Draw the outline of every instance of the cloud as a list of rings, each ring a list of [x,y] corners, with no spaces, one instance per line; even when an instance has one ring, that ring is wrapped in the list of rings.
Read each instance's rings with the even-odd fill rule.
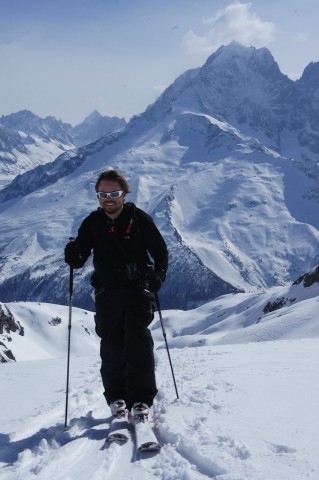
[[[203,21],[208,25],[208,30],[202,35],[198,35],[190,30],[183,38],[183,42],[189,53],[209,54],[223,44],[227,44],[234,40],[248,46],[264,46],[273,40],[276,32],[275,25],[271,22],[261,20],[256,13],[251,11],[252,3],[245,3],[235,2],[216,12],[216,15]]]

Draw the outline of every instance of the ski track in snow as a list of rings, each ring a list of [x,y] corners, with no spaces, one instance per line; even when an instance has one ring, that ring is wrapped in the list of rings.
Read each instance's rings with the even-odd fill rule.
[[[253,344],[173,349],[172,357],[180,398],[176,399],[165,349],[156,350],[157,372],[159,392],[153,408],[153,420],[155,433],[162,445],[161,453],[138,456],[133,437],[126,445],[104,444],[111,418],[103,397],[99,373],[99,360],[96,356],[71,358],[71,365],[68,430],[64,431],[64,393],[63,389],[65,358],[30,363],[38,384],[50,366],[54,368],[62,383],[60,390],[54,390],[56,383],[52,387],[51,400],[47,402],[48,392],[41,399],[41,388],[38,386],[38,402],[26,417],[17,412],[14,432],[10,431],[13,422],[3,420],[4,433],[0,433],[0,480],[90,480],[136,479],[185,480],[215,479],[232,480],[298,480],[303,479],[318,480],[318,463],[313,462],[316,455],[308,447],[315,449],[315,433],[310,428],[318,392],[313,369],[309,374],[308,366],[318,360],[318,340],[309,339],[309,343],[289,341],[271,342]],[[22,395],[18,380],[21,363],[1,365],[10,384],[7,398],[12,398],[10,394]],[[304,382],[300,387],[309,403],[303,403],[298,411],[293,397],[294,379],[296,375]],[[276,399],[277,383],[284,387]],[[309,431],[309,440],[305,441],[302,433]],[[290,415],[296,425],[289,427]],[[284,426],[276,429],[276,425],[281,420]],[[297,402],[304,399],[299,391]]]

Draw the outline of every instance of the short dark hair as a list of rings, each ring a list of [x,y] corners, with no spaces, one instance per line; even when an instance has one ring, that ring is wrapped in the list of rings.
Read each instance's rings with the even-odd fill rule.
[[[114,181],[120,184],[120,186],[124,193],[129,193],[130,189],[128,183],[122,174],[115,170],[109,170],[101,173],[98,178],[95,187],[96,193],[102,180]]]

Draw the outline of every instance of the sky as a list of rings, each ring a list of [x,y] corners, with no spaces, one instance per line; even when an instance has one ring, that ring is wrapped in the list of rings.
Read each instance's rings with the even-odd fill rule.
[[[6,115],[26,108],[41,117],[51,115],[74,126],[83,121],[95,108],[103,115],[124,117],[127,121],[134,115],[142,113],[178,76],[188,69],[202,66],[208,57],[221,46],[236,40],[245,45],[258,48],[267,47],[272,53],[282,72],[294,80],[300,77],[305,67],[312,61],[319,61],[319,31],[317,25],[319,14],[319,0],[253,0],[249,2],[226,0],[30,0],[0,0],[0,115]]]

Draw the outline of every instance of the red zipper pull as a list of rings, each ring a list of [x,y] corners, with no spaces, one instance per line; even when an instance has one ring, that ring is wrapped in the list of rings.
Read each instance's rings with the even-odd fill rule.
[[[129,223],[126,229],[125,233],[128,235],[130,234],[131,230],[134,220],[134,218],[132,218]]]

